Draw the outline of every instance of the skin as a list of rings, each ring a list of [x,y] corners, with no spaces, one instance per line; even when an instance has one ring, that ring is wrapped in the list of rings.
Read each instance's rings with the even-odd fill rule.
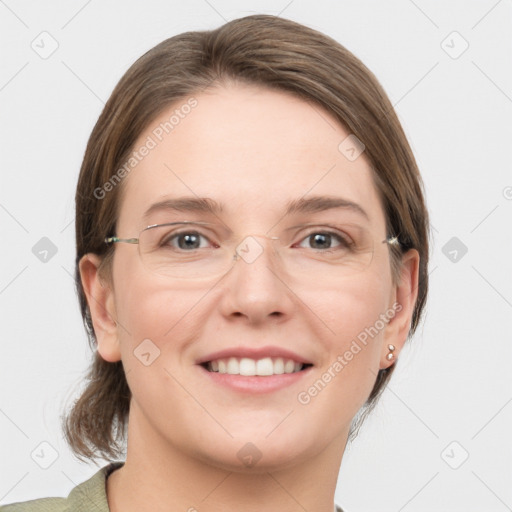
[[[352,420],[369,395],[379,369],[389,367],[387,344],[394,344],[396,359],[407,338],[416,297],[419,257],[414,249],[404,255],[400,283],[393,284],[385,228],[385,217],[364,154],[351,163],[337,148],[349,133],[326,111],[285,93],[239,84],[224,84],[194,96],[199,104],[149,153],[125,179],[116,236],[135,237],[148,224],[176,220],[174,215],[158,214],[146,223],[141,216],[150,205],[164,198],[195,195],[214,199],[225,206],[220,218],[242,240],[246,235],[266,233],[304,220],[303,214],[283,219],[283,205],[290,200],[319,195],[343,197],[359,204],[368,213],[369,221],[352,213],[349,218],[368,227],[375,244],[374,258],[365,270],[334,282],[328,278],[321,284],[287,275],[262,238],[263,253],[251,264],[238,263],[221,279],[195,281],[166,278],[151,272],[141,262],[136,245],[116,244],[111,281],[103,281],[98,274],[99,257],[88,253],[79,264],[101,356],[110,362],[122,360],[132,392],[126,463],[107,480],[108,501],[112,512],[144,510],[164,511],[259,511],[263,502],[266,510],[285,512],[304,510],[332,512],[338,473]],[[198,358],[229,347],[274,345],[295,351],[314,363],[307,377],[281,390],[261,395],[250,395],[215,386],[196,364]],[[349,348],[352,341],[397,302],[402,308],[306,406],[297,400],[298,393],[307,389]],[[133,354],[143,339],[151,339],[161,354],[150,366],[144,366]],[[236,454],[248,441],[258,448],[262,458],[251,468],[243,464]],[[165,109],[134,146],[139,147],[159,124],[168,119],[177,105]],[[306,216],[320,223],[332,217],[333,211]],[[181,214],[184,219],[217,220],[204,214]]]

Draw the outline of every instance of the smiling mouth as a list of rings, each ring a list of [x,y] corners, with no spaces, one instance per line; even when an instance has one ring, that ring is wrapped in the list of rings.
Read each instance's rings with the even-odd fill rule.
[[[200,365],[210,372],[233,375],[252,376],[269,376],[296,373],[305,370],[313,365],[298,362],[293,360],[279,357],[268,357],[259,359],[228,357],[205,362]]]

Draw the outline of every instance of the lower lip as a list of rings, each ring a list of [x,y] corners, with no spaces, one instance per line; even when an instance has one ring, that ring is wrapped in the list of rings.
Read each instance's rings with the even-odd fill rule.
[[[204,372],[214,383],[240,392],[256,394],[262,394],[276,391],[292,385],[308,375],[312,367],[307,368],[298,372],[293,373],[268,376],[248,376],[224,374],[217,372],[211,372],[199,365],[200,370]]]

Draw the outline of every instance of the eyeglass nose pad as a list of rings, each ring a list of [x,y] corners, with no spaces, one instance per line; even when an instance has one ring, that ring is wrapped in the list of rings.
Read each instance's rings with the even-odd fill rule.
[[[256,237],[260,238],[264,238],[268,240],[274,241],[279,240],[279,237],[271,237],[264,235],[247,235],[243,240],[236,248],[235,252],[233,256],[233,261],[238,261],[238,259],[242,259],[248,264],[252,263],[257,260],[263,252],[264,248],[256,239]],[[274,253],[278,251],[273,243]]]

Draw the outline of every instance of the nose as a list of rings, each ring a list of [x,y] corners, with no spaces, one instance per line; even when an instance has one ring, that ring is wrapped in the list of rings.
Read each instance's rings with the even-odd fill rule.
[[[285,270],[275,243],[268,237],[252,235],[245,238],[236,248],[236,261],[223,282],[223,288],[220,306],[222,313],[227,317],[240,317],[250,324],[260,324],[271,319],[282,321],[290,316],[294,306],[293,293],[286,282]]]

